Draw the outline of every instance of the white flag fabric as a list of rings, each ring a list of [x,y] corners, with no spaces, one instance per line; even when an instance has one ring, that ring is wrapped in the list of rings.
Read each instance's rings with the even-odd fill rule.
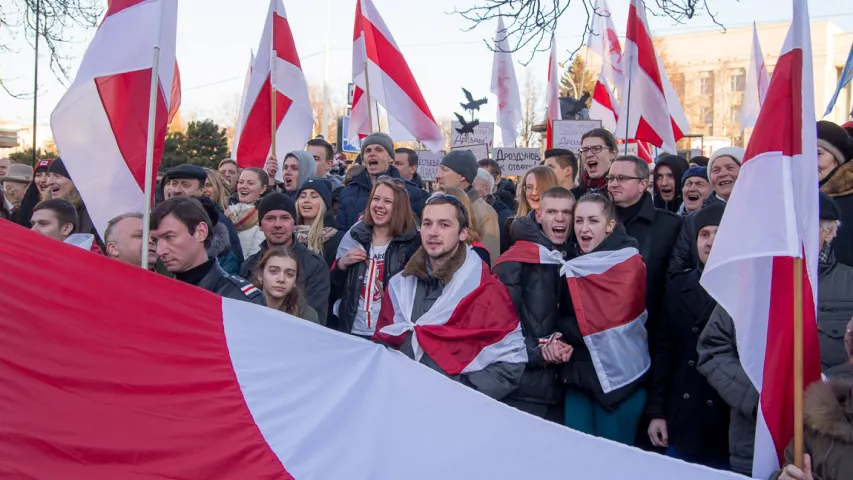
[[[754,127],[757,121],[760,110],[766,96],[769,85],[769,76],[765,65],[764,58],[758,37],[756,25],[754,23],[753,28],[753,41],[749,67],[746,74],[746,82],[741,115],[741,132],[747,128]]]
[[[129,212],[142,212],[144,201],[149,104],[155,45],[160,47],[158,75],[159,86],[156,100],[154,166],[155,172],[161,160],[169,117],[176,112],[180,96],[179,78],[175,53],[177,25],[177,0],[128,0],[119,2],[110,2],[105,15],[83,58],[74,81],[51,114],[51,127],[58,152],[83,200],[98,232],[103,238],[108,221],[118,215]]]
[[[491,92],[497,96],[497,124],[501,129],[502,146],[513,146],[518,136],[518,127],[523,118],[522,107],[517,79],[507,37],[507,33],[504,26],[503,17],[498,17],[498,25],[495,38],[494,55],[491,82]]]
[[[242,94],[238,110],[237,121],[235,125],[234,136],[233,135],[231,158],[237,162],[237,148],[241,134],[243,125],[243,119],[247,116],[248,112],[246,112],[247,106],[247,99],[252,76],[252,70],[255,59],[254,53],[250,52],[250,61],[248,66]]]
[[[588,34],[587,49],[597,54],[602,60],[601,76],[606,79],[611,90],[620,95],[625,84],[623,61],[623,53],[610,10],[605,0],[597,0],[594,11],[591,30]]]
[[[556,36],[552,34],[551,43],[551,49],[548,69],[548,73],[546,91],[546,105],[547,111],[546,124],[546,148],[553,148],[553,121],[562,119],[559,98],[559,64],[557,54]]]
[[[200,480],[228,479],[513,480],[566,477],[610,480],[645,478],[720,480],[743,478],[576,432],[504,405],[380,345],[257,305],[223,298],[205,290],[62,243],[5,222],[0,224],[0,368],[0,477],[105,480],[136,478]]]
[[[276,153],[279,177],[281,175],[283,159],[289,151],[304,149],[313,132],[313,112],[310,104],[307,80],[303,72],[289,22],[282,0],[271,0],[258,49],[253,65],[246,97],[246,107],[238,120],[241,132],[239,140],[231,149],[236,152],[236,160],[241,168],[262,168],[272,152],[272,92],[275,91]]]

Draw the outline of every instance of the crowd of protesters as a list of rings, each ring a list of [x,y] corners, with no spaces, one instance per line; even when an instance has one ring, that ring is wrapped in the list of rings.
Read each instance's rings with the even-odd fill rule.
[[[140,267],[144,254],[152,271],[227,297],[254,303],[348,334],[394,347],[421,363],[512,407],[584,432],[710,467],[750,475],[759,396],[740,364],[733,320],[699,283],[746,153],[739,147],[718,148],[710,158],[663,155],[651,166],[637,157],[618,154],[618,142],[608,130],[594,129],[584,135],[580,151],[546,150],[544,162],[519,176],[517,185],[502,175],[499,163],[456,149],[443,157],[432,185],[419,176],[417,151],[396,147],[390,136],[378,132],[362,140],[360,162],[344,172],[335,168],[334,147],[320,137],[285,156],[281,176],[272,158],[261,168],[240,169],[234,160],[224,159],[215,171],[186,163],[158,175],[157,200],[150,217],[150,239],[143,238],[143,214],[130,211],[111,220],[101,236],[61,159],[39,161],[34,168],[0,158],[0,217],[52,238]],[[822,369],[828,381],[810,386],[805,396],[806,469],[786,465],[773,479],[853,479],[853,152],[853,139],[843,127],[823,121],[817,123],[820,190],[820,250],[817,316]],[[605,360],[611,364],[649,362],[643,373],[615,390],[606,389],[577,317],[578,301],[565,278],[565,263],[585,256],[634,249],[644,262],[645,290],[638,294],[646,312],[641,328],[619,333],[618,342],[644,346],[643,354]],[[516,355],[482,360],[480,368],[459,373],[447,367],[433,346],[416,343],[412,328],[388,329],[389,325],[435,324],[458,305],[461,293],[484,286],[507,293],[482,300],[481,316],[519,319],[523,343]],[[551,254],[552,262],[530,260],[516,254],[524,244]]]

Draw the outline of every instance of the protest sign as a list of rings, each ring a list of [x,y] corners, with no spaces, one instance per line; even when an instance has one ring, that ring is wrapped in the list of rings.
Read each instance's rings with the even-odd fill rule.
[[[436,153],[426,150],[418,150],[416,152],[418,156],[418,167],[417,171],[423,181],[434,181],[441,160],[445,154],[445,152]]]
[[[451,128],[451,147],[470,145],[475,145],[484,144],[489,148],[493,147],[494,131],[494,122],[482,122],[474,128],[474,132],[470,134],[460,134],[456,129],[461,127],[461,123],[457,121],[452,121]]]
[[[540,150],[535,148],[494,148],[492,151],[492,157],[500,166],[503,175],[510,176],[522,176],[527,170],[541,164],[541,159]]]
[[[565,149],[577,154],[581,147],[581,139],[584,134],[595,128],[601,128],[601,120],[555,120],[553,123],[553,148]]]
[[[453,146],[452,145],[451,150],[469,150],[473,152],[475,157],[478,161],[480,160],[489,158],[489,149],[488,145],[484,144],[477,144],[475,145]]]

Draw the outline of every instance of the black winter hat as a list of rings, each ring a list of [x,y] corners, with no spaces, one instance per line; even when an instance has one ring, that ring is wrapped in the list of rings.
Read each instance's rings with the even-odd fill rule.
[[[167,171],[164,176],[163,180],[164,184],[172,179],[195,179],[200,181],[203,185],[207,178],[207,173],[203,168],[197,165],[187,164],[182,164]]]
[[[316,177],[308,179],[298,190],[296,197],[298,199],[301,194],[304,190],[314,190],[321,196],[325,204],[327,212],[332,209],[332,189],[331,182],[323,178]]]
[[[818,121],[817,126],[818,146],[831,153],[835,158],[839,165],[844,163],[853,157],[853,141],[845,129],[835,123],[827,121]]]
[[[263,197],[258,204],[258,221],[262,220],[267,213],[277,210],[282,210],[290,213],[294,220],[296,219],[296,207],[294,201],[286,195],[278,192],[275,192]]]
[[[58,174],[70,179],[70,175],[67,170],[62,159],[57,157],[50,165],[48,168],[48,173],[53,173]]]
[[[719,226],[721,222],[725,209],[726,204],[722,202],[716,202],[705,206],[696,213],[695,226],[696,224],[696,235],[698,239],[698,234],[701,229],[708,226]]]
[[[440,165],[444,165],[464,178],[472,185],[475,180],[479,166],[475,155],[469,150],[458,150],[452,150],[442,158]]]
[[[216,205],[213,200],[206,196],[199,196],[201,197],[196,197],[200,202],[204,208],[210,219],[212,227],[216,227],[219,221],[219,214]]]
[[[841,221],[841,213],[840,209],[832,197],[821,191],[819,193],[819,216],[820,220],[837,221]]]

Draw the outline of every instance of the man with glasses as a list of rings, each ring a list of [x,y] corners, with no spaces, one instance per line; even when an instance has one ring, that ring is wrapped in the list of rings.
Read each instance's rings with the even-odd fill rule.
[[[489,274],[489,268],[474,251],[466,246],[469,221],[467,212],[458,199],[450,195],[438,193],[429,198],[424,209],[420,232],[422,244],[401,273],[392,277],[388,284],[373,339],[397,349],[411,358],[494,399],[501,399],[517,388],[527,361],[527,353],[519,321],[505,286]]]

